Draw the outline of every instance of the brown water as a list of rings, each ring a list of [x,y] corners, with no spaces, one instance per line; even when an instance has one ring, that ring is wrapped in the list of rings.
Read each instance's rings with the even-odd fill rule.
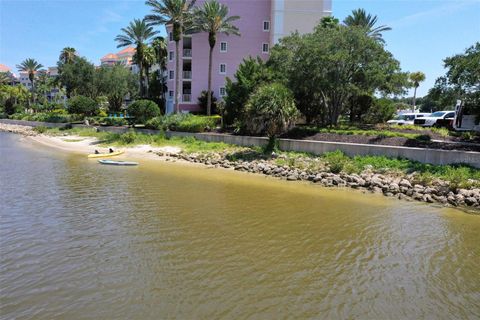
[[[105,167],[78,155],[58,154],[51,149],[32,148],[18,136],[0,133],[0,179],[0,246],[1,319],[421,319],[480,319],[480,217],[454,210],[401,201],[345,190],[326,190],[309,184],[291,183],[245,174],[156,162],[144,162],[137,168]]]

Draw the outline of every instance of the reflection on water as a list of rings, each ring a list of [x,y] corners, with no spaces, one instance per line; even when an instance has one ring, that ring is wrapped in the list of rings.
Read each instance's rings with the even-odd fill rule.
[[[100,166],[82,156],[58,154],[51,150],[29,148],[18,136],[0,134],[0,176],[1,248],[0,273],[2,318],[43,319],[246,319],[280,319],[285,318],[346,319],[480,318],[480,217],[453,210],[400,201],[344,190],[327,190],[309,185],[284,182],[245,174],[195,168],[157,162],[143,162],[137,169]]]

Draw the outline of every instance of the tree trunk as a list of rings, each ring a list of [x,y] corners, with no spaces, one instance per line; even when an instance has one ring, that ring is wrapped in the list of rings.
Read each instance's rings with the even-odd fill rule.
[[[413,105],[413,110],[411,111],[415,112],[416,106],[416,96],[417,86],[415,86],[414,90]]]
[[[139,59],[139,66],[138,64],[139,70],[139,77],[140,91],[140,95],[143,99],[144,95],[143,77],[143,65],[141,61],[141,59]]]
[[[180,91],[179,86],[180,88],[179,68],[180,55],[179,50],[179,41],[176,41],[176,45],[175,68],[175,112],[178,113],[180,112],[179,105]]]
[[[210,47],[209,57],[208,76],[208,82],[207,101],[207,116],[211,116],[212,95],[211,85],[212,79],[212,63],[213,47]]]

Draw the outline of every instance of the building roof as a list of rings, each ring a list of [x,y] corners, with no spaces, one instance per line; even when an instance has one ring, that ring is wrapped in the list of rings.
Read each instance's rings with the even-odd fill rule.
[[[11,68],[10,68],[7,66],[3,64],[0,64],[0,72],[11,72]]]
[[[101,58],[101,61],[108,60],[118,59],[118,56],[116,54],[110,53]]]
[[[136,51],[134,47],[129,46],[117,53],[117,55],[131,54],[135,54],[135,50]]]

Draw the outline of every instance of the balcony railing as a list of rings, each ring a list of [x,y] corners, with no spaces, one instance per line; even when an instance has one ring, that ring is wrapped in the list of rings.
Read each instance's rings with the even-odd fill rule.
[[[183,98],[182,101],[185,102],[191,102],[191,94],[183,94]]]
[[[192,57],[192,49],[183,49],[183,57]]]
[[[183,71],[183,79],[192,79],[192,71]]]

